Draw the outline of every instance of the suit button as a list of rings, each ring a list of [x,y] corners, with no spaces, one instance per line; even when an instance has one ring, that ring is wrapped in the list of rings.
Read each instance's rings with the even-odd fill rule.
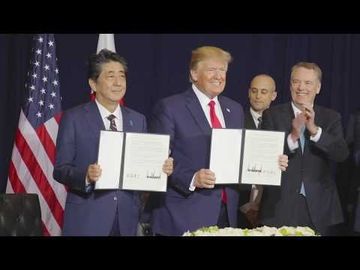
[[[117,199],[117,197],[112,198],[114,199],[115,202]]]

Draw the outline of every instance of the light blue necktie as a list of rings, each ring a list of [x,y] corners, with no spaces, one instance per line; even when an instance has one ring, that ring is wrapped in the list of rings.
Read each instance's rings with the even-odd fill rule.
[[[302,153],[304,152],[305,138],[304,133],[305,129],[304,125],[301,130],[300,139],[300,144],[302,152]],[[301,184],[300,194],[303,194],[301,195],[306,196],[304,185],[303,181]]]
[[[91,184],[89,184],[85,186],[85,191],[86,193],[90,193],[92,191],[93,187]]]

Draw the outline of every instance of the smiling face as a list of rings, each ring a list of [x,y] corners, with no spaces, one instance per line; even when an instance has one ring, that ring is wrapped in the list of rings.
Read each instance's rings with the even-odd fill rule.
[[[101,71],[99,76],[96,80],[92,79],[89,79],[89,83],[92,90],[96,92],[96,97],[97,101],[110,111],[113,111],[116,107],[118,103],[123,97],[126,91],[126,77],[124,68],[122,64],[114,61],[109,61],[111,62],[101,64]]]
[[[313,105],[316,95],[320,93],[321,83],[318,77],[318,75],[314,69],[308,69],[304,67],[299,67],[294,69],[291,75],[290,86],[291,93],[292,99],[296,107],[302,109],[303,104]]]
[[[275,83],[273,79],[269,76],[265,75],[259,75],[255,77],[252,79],[249,90],[249,99],[251,106],[253,110],[260,114],[266,109],[270,106],[271,102],[275,100],[277,94],[275,90]]]
[[[209,58],[211,59],[206,59],[199,62],[191,71],[192,79],[197,88],[211,99],[217,96],[222,93],[225,87],[226,81],[226,75],[228,66],[228,62],[226,60],[218,58]]]

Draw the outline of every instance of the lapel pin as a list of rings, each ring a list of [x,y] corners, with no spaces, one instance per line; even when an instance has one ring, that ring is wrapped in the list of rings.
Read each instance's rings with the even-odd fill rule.
[[[232,111],[228,108],[226,108],[226,111],[229,113]]]
[[[129,123],[132,128],[133,126],[133,121],[131,120],[130,119]]]

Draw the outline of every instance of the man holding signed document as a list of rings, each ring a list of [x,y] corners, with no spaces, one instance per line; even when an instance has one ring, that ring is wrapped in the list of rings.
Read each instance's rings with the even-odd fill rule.
[[[221,95],[225,88],[228,65],[231,61],[231,55],[220,48],[205,45],[194,50],[191,55],[189,75],[192,85],[185,92],[165,98],[156,104],[150,123],[150,130],[155,133],[170,134],[170,142],[171,154],[175,161],[174,171],[169,180],[167,193],[153,193],[150,197],[153,207],[152,225],[155,235],[169,235],[178,236],[187,231],[193,231],[205,226],[217,225],[221,227],[237,227],[238,189],[239,182],[240,144],[235,145],[234,141],[226,140],[226,136],[234,136],[238,143],[241,139],[244,118],[242,106],[237,102]],[[281,155],[273,157],[276,171],[284,170],[287,166],[287,155]],[[226,131],[217,133],[215,143],[213,130]],[[229,157],[235,152],[235,161]],[[219,141],[225,150],[217,146]],[[248,170],[257,170],[262,168],[254,167]],[[229,166],[231,173],[226,173]],[[213,171],[212,166],[218,171]],[[228,155],[223,155],[225,151]]]
[[[340,114],[330,109],[315,105],[315,97],[320,91],[321,87],[322,71],[316,63],[300,62],[293,66],[291,72],[290,87],[292,102],[272,107],[263,112],[262,128],[268,130],[278,130],[286,133],[285,153],[289,156],[289,166],[283,175],[281,187],[265,186],[260,211],[261,220],[262,224],[270,226],[309,226],[321,235],[331,235],[331,226],[343,222],[341,207],[335,182],[332,176],[332,163],[344,161],[348,155],[348,149],[343,136]]]
[[[116,236],[120,235],[131,236],[136,234],[141,205],[139,193],[132,190],[126,190],[115,187],[104,189],[98,189],[107,179],[102,176],[111,175],[112,171],[120,170],[120,162],[108,170],[104,170],[107,164],[97,163],[98,157],[100,133],[115,135],[121,133],[115,131],[143,133],[147,131],[146,121],[143,115],[123,106],[119,106],[119,102],[124,96],[126,89],[126,77],[127,65],[124,59],[115,53],[104,49],[90,57],[88,76],[91,89],[96,92],[96,100],[82,105],[65,112],[60,123],[57,144],[56,163],[54,169],[54,178],[68,187],[68,193],[65,208],[63,235],[68,236]],[[146,174],[149,179],[160,178],[161,170],[168,175],[172,174],[173,167],[172,158],[168,158],[163,166],[162,165],[168,154],[168,146],[165,150],[166,157],[161,161],[159,166]],[[106,153],[111,156],[117,153],[122,153],[121,149],[114,147],[118,142],[116,139],[111,150]],[[136,171],[128,174],[135,178],[140,174]],[[104,130],[113,130],[105,133]],[[107,163],[113,162],[109,159]]]

